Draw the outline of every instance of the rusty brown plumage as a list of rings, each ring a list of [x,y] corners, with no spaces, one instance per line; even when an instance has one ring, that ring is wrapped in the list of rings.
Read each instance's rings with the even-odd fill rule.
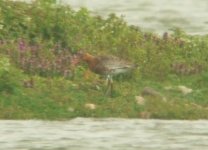
[[[123,60],[117,57],[111,56],[94,56],[88,53],[85,53],[81,55],[81,60],[85,61],[88,65],[91,71],[93,71],[95,73],[102,75],[112,75],[112,76],[120,74],[130,72],[128,71],[134,70],[137,66],[137,65],[132,63],[125,60]]]
[[[133,71],[135,68],[136,70],[137,65],[135,64],[119,58],[118,57],[110,56],[94,56],[88,53],[82,53],[80,54],[79,55],[81,60],[87,63],[89,67],[90,70],[95,73],[104,76],[106,76],[108,84],[108,86],[106,94],[109,95],[109,94],[112,95],[113,81],[112,77],[120,74],[124,74]]]
[[[113,76],[119,75],[120,74],[124,74],[130,72],[138,67],[137,66],[137,65],[122,59],[118,58],[119,57],[100,55],[102,56],[94,56],[88,53],[80,53],[78,54],[80,59],[81,60],[87,63],[90,70],[95,73],[104,76],[106,76],[107,82],[107,86],[106,95],[108,95],[112,96],[113,84]]]

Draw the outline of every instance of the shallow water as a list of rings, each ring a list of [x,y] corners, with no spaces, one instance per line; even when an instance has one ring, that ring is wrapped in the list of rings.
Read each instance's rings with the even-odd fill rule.
[[[33,120],[23,121],[6,121],[4,120],[0,121],[0,150],[99,150],[122,150],[120,149],[129,150],[208,150],[208,121],[203,120],[197,121],[183,121],[151,120],[129,119],[91,119],[77,118],[69,121],[37,121]]]
[[[204,34],[208,33],[208,0],[102,0],[104,1],[96,0],[58,0],[66,4],[70,4],[74,8],[86,7],[92,11],[93,13],[98,14],[104,16],[108,15],[110,13],[115,13],[119,16],[123,15],[126,21],[130,24],[136,25],[140,26],[142,30],[149,31],[153,31],[158,33],[162,33],[166,31],[170,31],[174,27],[179,27],[183,29],[187,32],[191,34]]]

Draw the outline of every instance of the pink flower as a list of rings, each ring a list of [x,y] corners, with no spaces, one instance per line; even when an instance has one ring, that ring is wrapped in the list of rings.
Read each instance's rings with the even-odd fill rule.
[[[26,46],[25,41],[21,40],[19,42],[19,48],[20,52],[24,52],[26,50]]]

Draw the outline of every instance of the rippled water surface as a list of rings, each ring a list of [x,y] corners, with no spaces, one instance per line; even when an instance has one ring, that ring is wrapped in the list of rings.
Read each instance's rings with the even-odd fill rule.
[[[110,13],[115,13],[120,16],[121,15],[125,16],[125,20],[132,24],[140,26],[143,30],[154,31],[158,33],[161,33],[170,29],[174,27],[178,27],[182,28],[187,32],[191,34],[203,34],[208,33],[208,0],[101,0],[59,0],[66,4],[70,4],[74,8],[86,7],[95,13],[105,16]]]
[[[68,121],[37,121],[33,120],[25,121],[0,121],[0,150],[208,150],[208,121],[176,121],[154,120],[124,119],[90,119],[78,118]]]

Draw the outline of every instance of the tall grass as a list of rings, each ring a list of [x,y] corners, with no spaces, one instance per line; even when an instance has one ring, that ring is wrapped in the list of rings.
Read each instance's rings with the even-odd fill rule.
[[[0,0],[0,96],[0,107],[1,111],[0,118],[40,118],[47,119],[67,118],[79,116],[90,117],[140,117],[193,119],[200,118],[208,118],[206,114],[207,110],[207,80],[208,36],[192,36],[185,33],[177,28],[171,33],[166,33],[162,36],[152,33],[143,32],[138,27],[128,25],[122,17],[111,14],[105,19],[99,16],[92,16],[89,10],[85,8],[75,11],[69,6],[57,5],[55,0],[37,0],[31,3],[17,2]],[[114,55],[129,60],[138,64],[140,68],[134,72],[133,78],[120,81],[115,81],[116,90],[112,99],[103,96],[104,81],[93,74],[86,80],[85,75],[86,65],[76,66],[73,63],[74,54],[81,50],[97,55],[103,54],[108,55]],[[135,97],[139,95],[145,86],[149,86],[162,93],[168,100],[165,102],[160,99],[155,102],[151,97],[144,107],[136,104]],[[183,95],[174,88],[178,85],[184,85],[191,88],[195,91],[188,95]],[[86,103],[94,103],[99,106],[95,110],[90,110],[84,107]],[[166,91],[164,86],[173,86],[172,90]]]

